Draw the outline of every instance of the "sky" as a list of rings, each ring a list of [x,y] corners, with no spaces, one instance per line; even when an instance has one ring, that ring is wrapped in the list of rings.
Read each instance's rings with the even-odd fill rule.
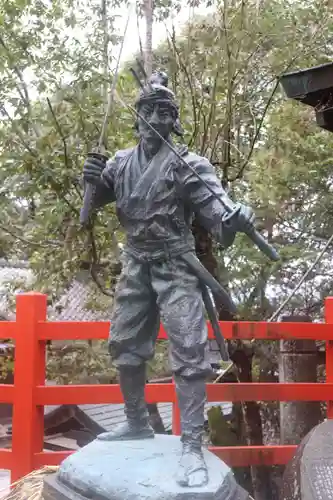
[[[184,25],[193,17],[193,14],[198,15],[209,13],[209,9],[205,6],[199,6],[194,9],[187,6],[184,0],[184,6],[179,13],[172,16],[166,21],[166,25],[163,23],[159,23],[155,22],[153,26],[153,48],[155,48],[166,39],[167,35],[166,29],[171,30],[173,23],[176,29],[176,33],[179,33]],[[145,33],[145,22],[143,19],[139,21],[139,32],[138,32],[136,12],[132,2],[130,18],[121,58],[121,62],[123,63],[129,59],[139,49],[139,34],[140,36],[144,47]],[[117,31],[122,34],[124,33],[126,23],[128,15],[128,9],[124,6],[119,9],[118,13],[120,17],[116,24]]]
[[[118,17],[115,22],[116,34],[122,37],[124,33],[128,15],[130,15],[126,34],[120,60],[121,65],[127,61],[138,52],[140,37],[144,50],[146,28],[144,19],[139,19],[139,30],[135,6],[135,0],[131,0],[128,4],[130,7],[123,5],[114,13]],[[208,14],[212,9],[205,6],[199,6],[194,9],[189,7],[186,0],[183,0],[184,6],[177,15],[171,15],[165,23],[161,22],[154,22],[153,29],[153,48],[155,48],[167,38],[167,31],[171,32],[173,24],[178,35],[186,23],[195,15],[201,15]],[[38,99],[38,92],[32,83],[35,77],[30,68],[26,68],[24,72],[24,77],[28,87],[31,99]],[[63,31],[68,31],[68,34],[83,42],[89,40],[89,33],[84,30],[65,27]],[[112,56],[111,71],[115,70],[120,48],[120,43],[118,47],[112,47]],[[7,111],[11,114],[13,110],[11,104],[7,103]]]

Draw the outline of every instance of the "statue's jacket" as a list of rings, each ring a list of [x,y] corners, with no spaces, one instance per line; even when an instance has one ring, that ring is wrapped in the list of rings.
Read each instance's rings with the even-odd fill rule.
[[[213,325],[217,322],[215,309],[207,289],[211,290],[215,299],[232,310],[233,305],[227,293],[203,266],[195,254],[195,244],[191,229],[193,216],[226,248],[232,243],[235,233],[223,225],[224,207],[193,172],[193,168],[218,196],[226,195],[209,161],[181,147],[179,152],[191,168],[184,164],[165,143],[149,162],[140,144],[133,148],[117,152],[114,158],[108,162],[101,176],[101,183],[97,187],[95,197],[95,209],[115,200],[118,218],[126,233],[127,239],[123,253],[123,268],[116,287],[109,342],[109,348],[116,366],[135,365],[151,358],[161,321],[166,329],[171,345],[170,358],[172,371],[185,377],[204,377],[210,374],[211,366],[205,355],[206,343],[208,333],[203,304]],[[204,394],[199,391],[193,404],[194,396],[190,398],[190,406],[201,406],[204,402]],[[202,416],[200,411],[198,417],[201,423]],[[187,410],[183,408],[184,416]]]
[[[146,158],[141,143],[134,147],[119,151],[107,164],[101,176],[101,183],[96,189],[94,207],[98,209],[110,202],[116,202],[117,215],[127,237],[125,253],[139,260],[151,261],[180,255],[194,250],[194,238],[191,231],[191,225],[194,215],[202,226],[210,232],[216,241],[226,248],[232,244],[236,233],[223,225],[222,220],[225,211],[222,205],[189,168],[180,161],[167,144],[163,144],[158,152],[149,162]],[[212,165],[207,159],[189,151],[184,145],[177,149],[184,159],[211,188],[218,197],[226,195]]]

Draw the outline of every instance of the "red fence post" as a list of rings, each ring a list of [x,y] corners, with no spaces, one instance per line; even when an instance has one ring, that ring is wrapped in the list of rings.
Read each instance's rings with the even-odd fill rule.
[[[326,382],[331,383],[333,382],[333,340],[326,341]],[[327,297],[325,301],[325,319],[326,323],[331,324],[333,329],[333,297]],[[332,400],[327,401],[327,418],[333,418],[333,393],[332,395]]]
[[[37,341],[37,322],[46,320],[47,299],[45,295],[37,293],[17,295],[16,306],[16,331],[14,377],[14,393],[12,443],[13,461],[14,465],[11,476],[11,483],[34,470],[34,454],[43,451],[44,433],[44,406],[37,407],[35,403],[35,386],[45,384],[45,341]]]

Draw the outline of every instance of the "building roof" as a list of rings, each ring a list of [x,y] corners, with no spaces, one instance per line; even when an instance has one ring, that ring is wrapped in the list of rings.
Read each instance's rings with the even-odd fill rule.
[[[109,321],[112,309],[112,298],[104,295],[96,289],[96,286],[91,283],[89,272],[85,271],[81,271],[69,286],[62,296],[49,308],[48,315],[50,320],[55,321]]]
[[[45,430],[44,441],[44,449],[56,451],[59,450],[76,450],[92,441],[99,433],[112,430],[116,426],[125,422],[124,404],[111,404],[109,405],[68,405],[46,406],[44,410],[45,412],[44,426]],[[165,432],[172,433],[172,403],[159,403],[157,406],[164,426]],[[0,443],[3,448],[11,448],[12,428],[11,422],[7,422],[1,425],[2,433],[0,436]],[[232,410],[232,403],[207,403],[205,407],[205,418],[208,422],[207,411],[214,406],[220,406],[224,415],[227,419],[231,418]]]
[[[48,318],[53,321],[107,321],[110,317],[112,305],[112,299],[103,295],[91,281],[90,276],[88,271],[81,271],[55,303],[48,307]],[[29,267],[29,263],[25,261],[17,261],[4,259],[0,259],[0,320],[15,320],[15,296],[23,291],[30,290],[34,288],[35,277],[33,272]],[[93,299],[94,303],[89,305]]]
[[[34,276],[32,271],[29,267],[27,262],[21,261],[8,260],[1,258],[0,261],[0,319],[5,320],[15,320],[15,304],[13,297],[17,294],[33,286],[34,280]]]
[[[62,421],[74,416],[92,430],[98,432],[109,431],[116,425],[123,423],[126,419],[124,411],[124,404],[84,404],[80,405],[48,405],[44,406],[44,411],[46,427],[52,427]],[[172,430],[172,403],[163,402],[165,403],[156,403],[166,431]],[[232,402],[207,402],[205,406],[205,417],[207,421],[207,413],[210,408],[216,406],[220,406],[224,415],[227,417],[231,415],[232,409]],[[53,381],[47,381],[46,385],[51,386],[58,385]]]
[[[77,414],[77,418],[84,417],[82,421],[94,431],[97,433],[112,430],[117,425],[124,423],[126,420],[123,404],[102,404],[92,405],[87,404],[85,405],[77,405],[78,412]],[[171,431],[172,427],[172,403],[158,403],[157,405],[164,427],[167,432]],[[232,402],[222,402],[220,403],[206,403],[205,408],[205,419],[208,420],[207,413],[210,408],[214,406],[220,406],[224,415],[227,417],[231,417],[232,407]],[[81,411],[83,415],[80,415]]]
[[[45,427],[46,434],[49,429],[54,433],[57,427],[66,421],[72,418],[76,419],[86,428],[94,434],[106,431],[110,431],[114,426],[125,422],[124,404],[84,404],[80,405],[48,405],[44,406]],[[165,429],[168,433],[172,428],[172,403],[165,402],[156,404]],[[207,402],[205,405],[205,419],[208,420],[207,413],[210,408],[216,406],[220,406],[222,411],[226,418],[231,417],[232,409],[233,406],[231,402]],[[46,386],[54,386],[59,384],[51,380],[46,381]],[[11,428],[10,421],[5,423],[10,434]]]

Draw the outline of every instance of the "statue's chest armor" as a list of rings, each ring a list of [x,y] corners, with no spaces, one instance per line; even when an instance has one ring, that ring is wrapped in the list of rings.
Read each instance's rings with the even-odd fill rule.
[[[117,172],[114,185],[116,200],[117,212],[121,222],[127,220],[141,222],[150,220],[156,216],[160,217],[174,215],[178,212],[181,207],[181,202],[172,164],[168,159],[167,155],[157,155],[147,164],[143,168],[135,154],[122,161]]]

